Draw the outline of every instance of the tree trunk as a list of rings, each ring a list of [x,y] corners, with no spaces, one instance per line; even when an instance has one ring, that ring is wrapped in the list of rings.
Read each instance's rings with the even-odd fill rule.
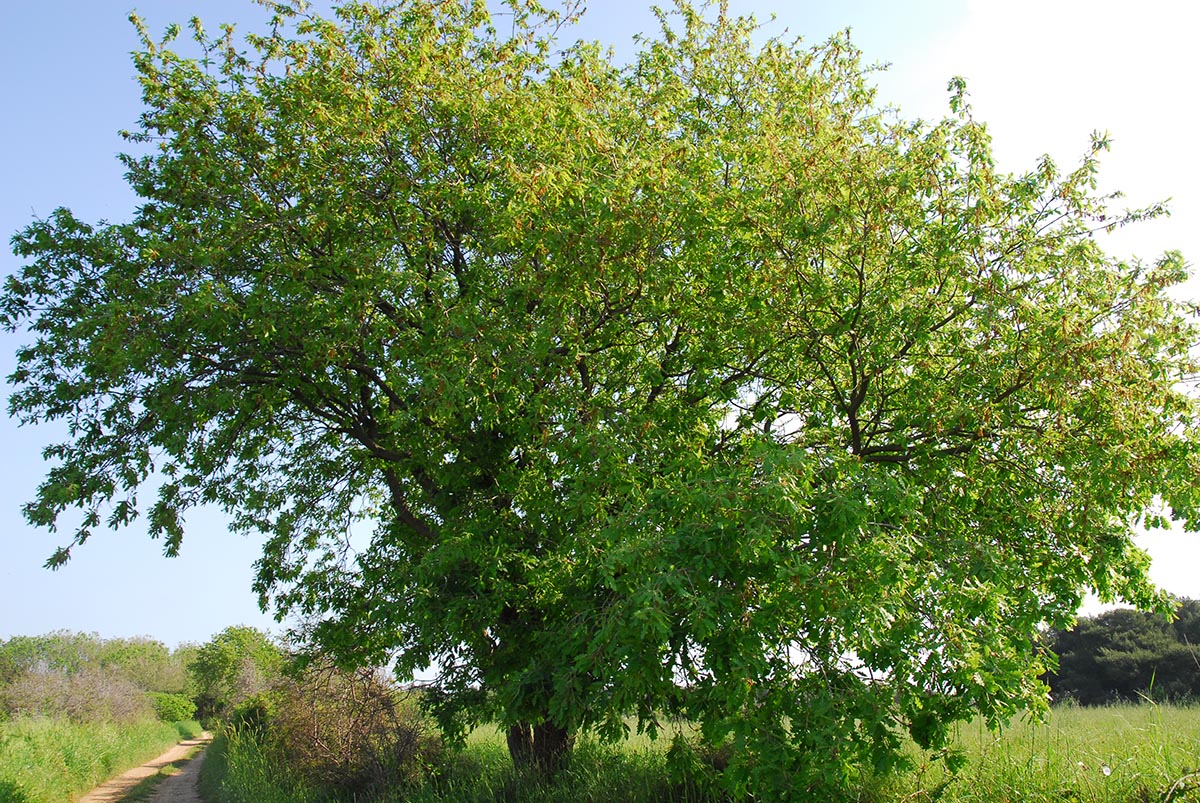
[[[510,727],[507,733],[508,748],[515,767],[519,770],[529,770],[546,775],[553,774],[563,767],[573,745],[573,735],[567,730],[547,720],[533,726],[528,723],[519,723]]]
[[[567,729],[562,728],[547,720],[535,726],[533,748],[535,765],[544,773],[549,774],[553,773],[560,769],[565,763],[573,746],[573,736]]]
[[[523,722],[509,727],[507,734],[507,743],[514,766],[519,770],[523,770],[529,767],[533,758],[533,736],[531,726]]]

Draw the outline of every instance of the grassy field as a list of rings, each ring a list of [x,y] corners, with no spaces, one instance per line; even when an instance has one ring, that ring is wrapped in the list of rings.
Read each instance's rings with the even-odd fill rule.
[[[109,778],[157,756],[180,739],[198,735],[201,729],[197,723],[167,723],[150,721],[132,725],[96,724],[77,724],[64,720],[40,718],[20,718],[0,724],[0,803],[60,803],[74,799]]]
[[[891,780],[884,799],[964,803],[1032,803],[1074,801],[1093,803],[1159,803],[1200,800],[1200,708],[1145,704],[1089,708],[1057,707],[1046,725],[1017,720],[998,736],[978,726],[961,727],[955,744],[969,760],[956,777],[949,777],[941,766],[919,760],[915,771]]]
[[[929,761],[914,750],[914,770],[862,786],[855,799],[861,803],[1051,803],[1176,803],[1200,800],[1200,708],[1144,705],[1056,709],[1046,725],[1017,721],[998,736],[978,726],[960,727],[955,745],[969,760],[957,775],[948,775],[942,763]],[[720,797],[697,786],[672,783],[667,776],[665,754],[670,740],[633,740],[620,746],[604,746],[583,740],[568,770],[547,785],[513,774],[501,733],[488,727],[475,732],[462,753],[454,754],[429,782],[383,799],[390,803],[481,803],[489,801],[656,803],[660,801],[712,802]],[[212,803],[312,803],[327,799],[287,775],[279,763],[268,760],[252,741],[231,733],[209,757],[205,781]]]

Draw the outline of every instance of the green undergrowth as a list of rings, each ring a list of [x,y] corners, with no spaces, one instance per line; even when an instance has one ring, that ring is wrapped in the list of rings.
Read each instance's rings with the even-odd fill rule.
[[[288,772],[286,766],[269,756],[250,732],[227,728],[218,734],[209,747],[200,772],[199,785],[201,796],[209,803],[308,803],[326,799]]]
[[[1089,803],[1200,803],[1200,707],[1143,705],[1124,705],[1099,708],[1058,708],[1046,724],[1017,720],[998,735],[978,725],[962,726],[957,733],[953,750],[967,760],[957,775],[948,772],[944,761],[934,761],[913,748],[913,770],[863,784],[851,799],[860,803]],[[567,768],[550,781],[517,774],[512,769],[501,733],[490,727],[473,733],[462,751],[451,752],[418,783],[392,787],[373,798],[357,796],[359,803],[370,798],[378,803],[486,803],[501,801],[540,803],[648,803],[720,801],[722,797],[702,778],[688,784],[670,780],[667,755],[672,740],[634,740],[611,747],[581,739]],[[307,786],[263,750],[254,739],[235,731],[219,736],[203,766],[202,787],[210,803],[332,803],[339,799]]]
[[[529,801],[533,803],[641,803],[645,801],[677,801],[689,803],[715,803],[725,798],[705,778],[673,779],[667,767],[668,737],[654,742],[638,737],[618,745],[605,745],[586,738],[579,741],[566,768],[550,779],[518,773],[513,769],[503,735],[493,728],[484,728],[474,733],[463,751],[429,777],[424,784],[400,797],[383,799],[390,802],[437,803],[444,801],[487,803],[491,801]]]
[[[91,723],[75,723],[62,719],[21,717],[0,724],[0,803],[60,803],[71,800],[111,777],[154,758],[182,738],[193,738],[201,732],[196,722],[170,723],[147,721],[131,724]]]
[[[391,788],[371,799],[383,803],[417,803],[517,801],[533,803],[639,803],[643,801],[678,801],[682,803],[716,803],[724,797],[695,783],[672,781],[666,767],[666,744],[635,740],[619,745],[602,745],[587,739],[580,740],[567,767],[549,780],[513,770],[503,736],[493,728],[482,728],[471,735],[463,751],[448,753],[440,765],[428,767],[423,780]],[[308,786],[291,774],[247,733],[233,730],[217,736],[201,769],[201,791],[208,803],[331,803],[340,799]]]

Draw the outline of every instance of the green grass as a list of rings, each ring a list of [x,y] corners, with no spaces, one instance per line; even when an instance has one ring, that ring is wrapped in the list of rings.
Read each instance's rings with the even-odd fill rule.
[[[1129,705],[1101,708],[1062,708],[1054,710],[1047,725],[1017,720],[998,736],[975,724],[960,727],[954,745],[969,759],[958,775],[948,774],[944,766],[913,750],[914,770],[874,781],[857,792],[860,803],[1184,803],[1200,803],[1200,707]],[[578,745],[568,768],[549,782],[513,772],[502,735],[492,727],[473,732],[463,752],[451,753],[422,786],[395,791],[380,800],[388,803],[479,803],[498,801],[541,803],[658,803],[665,800],[704,803],[720,799],[714,792],[669,782],[665,754],[671,739],[634,739],[622,745],[606,746],[584,739]],[[287,775],[284,768],[264,755],[254,742],[235,733],[221,738],[204,765],[210,803],[322,803],[326,798]]]
[[[508,801],[524,803],[631,803],[666,800],[684,803],[707,803],[719,798],[670,782],[665,766],[666,741],[653,742],[635,738],[619,746],[601,745],[590,739],[579,740],[569,766],[550,781],[514,772],[502,734],[494,728],[481,728],[470,735],[463,751],[447,754],[444,764],[432,770],[426,783],[394,791],[378,800],[395,803],[439,803],[446,801],[488,803]],[[322,803],[336,798],[325,796],[290,775],[251,738],[237,731],[226,731],[213,742],[201,771],[201,794],[211,803]]]
[[[463,752],[450,757],[450,761],[425,785],[388,801],[418,803],[516,801],[535,803],[639,803],[645,801],[677,801],[681,803],[707,803],[721,800],[715,792],[702,789],[698,784],[685,784],[672,781],[666,768],[666,752],[670,745],[670,736],[666,735],[656,741],[636,736],[619,745],[606,745],[587,738],[579,740],[567,767],[550,779],[514,772],[503,735],[496,728],[482,728],[472,733]]]
[[[0,803],[64,803],[84,793],[105,780],[155,757],[182,738],[198,735],[200,730],[196,723],[167,723],[151,721],[130,725],[99,723],[78,724],[62,720],[23,717],[9,722],[0,723]]]
[[[286,768],[266,754],[251,735],[237,730],[227,729],[217,735],[210,747],[200,771],[199,787],[202,797],[210,803],[313,803],[322,799],[315,790],[310,790],[286,772]]]
[[[998,736],[977,725],[960,727],[955,744],[969,760],[956,777],[948,776],[940,765],[921,760],[915,771],[895,779],[888,785],[888,799],[918,802],[939,800],[943,803],[1034,803],[1068,801],[1079,803],[1171,803],[1200,800],[1200,708],[1146,704],[1087,708],[1056,708],[1045,725],[1024,721],[1014,722]]]

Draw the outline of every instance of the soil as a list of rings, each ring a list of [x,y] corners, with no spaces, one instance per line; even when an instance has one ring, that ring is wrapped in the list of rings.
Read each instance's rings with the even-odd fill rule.
[[[144,779],[158,773],[162,767],[181,761],[179,774],[167,777],[158,784],[148,803],[203,803],[197,789],[199,770],[204,758],[203,748],[211,741],[211,735],[205,732],[200,738],[183,741],[155,759],[131,770],[103,784],[79,799],[76,803],[117,803]]]

